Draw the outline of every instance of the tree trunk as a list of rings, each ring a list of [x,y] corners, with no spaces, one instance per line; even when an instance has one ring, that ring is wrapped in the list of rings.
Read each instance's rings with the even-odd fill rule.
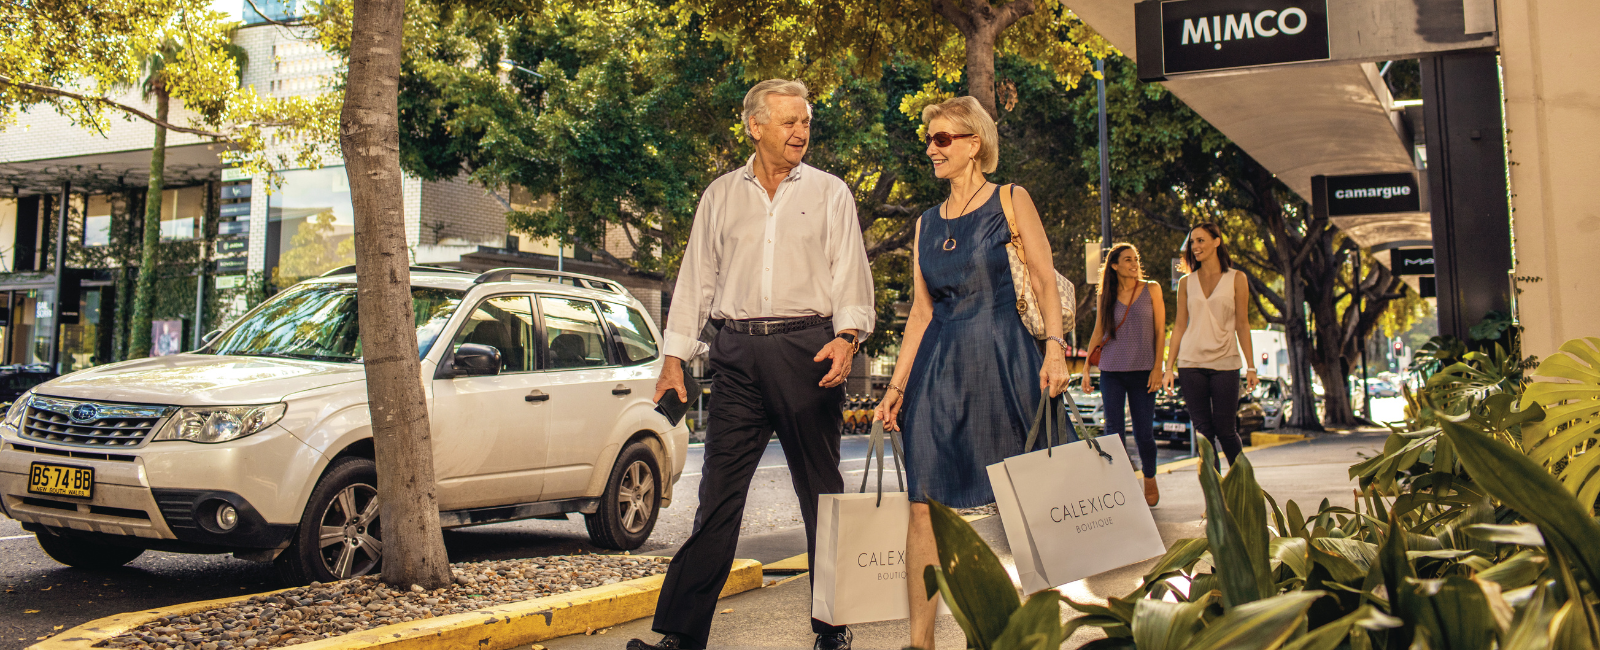
[[[996,122],[1000,119],[995,100],[994,69],[996,37],[1019,19],[1035,12],[1034,0],[1012,0],[997,8],[987,0],[934,0],[933,8],[954,25],[964,38],[966,49],[966,77],[969,95],[975,98]]]
[[[141,254],[140,272],[137,278],[132,322],[129,327],[127,353],[128,358],[149,357],[152,339],[151,328],[153,295],[157,253],[159,244],[164,178],[164,165],[167,129],[157,124],[155,139],[151,154],[150,174],[147,191]],[[167,121],[170,101],[165,89],[159,89],[155,92],[157,104],[157,118],[163,122]]]
[[[396,586],[419,585],[427,589],[441,588],[453,580],[440,529],[429,420],[422,384],[412,302],[402,200],[397,101],[405,0],[355,0],[346,96],[341,115],[341,140],[354,210],[359,319],[375,448],[384,546],[383,581]]]
[[[1289,361],[1291,401],[1294,407],[1288,423],[1290,427],[1311,431],[1322,431],[1323,427],[1317,411],[1315,394],[1312,383],[1310,337],[1304,317],[1304,296],[1297,282],[1286,282],[1284,295],[1288,306],[1285,315],[1285,341],[1288,349]]]

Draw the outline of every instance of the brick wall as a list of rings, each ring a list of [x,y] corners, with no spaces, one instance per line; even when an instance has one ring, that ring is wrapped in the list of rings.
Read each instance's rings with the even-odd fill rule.
[[[506,208],[483,188],[468,182],[464,176],[453,180],[421,183],[418,215],[419,243],[425,245],[444,242],[479,244],[497,247],[505,247],[507,228],[505,218]]]

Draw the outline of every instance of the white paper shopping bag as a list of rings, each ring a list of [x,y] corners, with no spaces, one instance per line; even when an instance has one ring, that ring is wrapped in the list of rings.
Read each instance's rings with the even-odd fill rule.
[[[1122,443],[1102,445],[1090,438],[1013,457],[988,468],[997,503],[1025,591],[1030,593],[1081,579],[1166,553],[1150,510],[1143,500],[1143,491]],[[1044,398],[1027,446],[1031,448],[1039,429],[1045,429],[1048,446],[1054,423],[1066,420],[1056,400]]]
[[[869,440],[867,467],[860,494],[819,494],[813,593],[813,617],[833,625],[845,625],[905,618],[909,616],[909,598],[906,576],[905,548],[909,521],[909,503],[900,471],[901,446],[897,432],[888,438],[894,449],[895,474],[900,484],[900,492],[883,492],[884,446],[885,433],[882,422],[874,422]],[[878,466],[876,492],[866,492],[875,453]]]

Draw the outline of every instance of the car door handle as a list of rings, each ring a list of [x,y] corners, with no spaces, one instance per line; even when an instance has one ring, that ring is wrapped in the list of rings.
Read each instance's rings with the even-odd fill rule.
[[[535,389],[529,394],[525,396],[525,401],[530,402],[541,402],[550,400],[550,395],[540,390]]]
[[[625,386],[619,385],[611,391],[613,395],[627,395],[632,393],[632,389]]]

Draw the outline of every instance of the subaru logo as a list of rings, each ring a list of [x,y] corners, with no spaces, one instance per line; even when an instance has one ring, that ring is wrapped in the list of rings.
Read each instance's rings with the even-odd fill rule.
[[[99,413],[97,407],[93,404],[80,404],[72,409],[70,413],[70,418],[75,422],[82,423],[92,421],[99,418]]]

